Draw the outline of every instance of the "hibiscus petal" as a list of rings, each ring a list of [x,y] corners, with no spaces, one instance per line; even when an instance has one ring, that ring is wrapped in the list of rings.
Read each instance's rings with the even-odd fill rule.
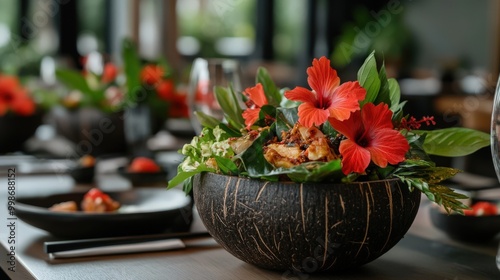
[[[392,112],[385,103],[381,103],[375,106],[373,103],[366,103],[362,110],[362,118],[366,128],[373,130],[383,129],[387,128],[389,129],[393,129],[392,118],[393,113]]]
[[[311,126],[316,125],[318,126],[324,123],[328,118],[328,112],[329,111],[317,108],[312,104],[310,103],[302,103],[299,107],[298,109],[299,123],[307,127],[313,127]]]
[[[340,145],[339,150],[342,156],[342,172],[346,175],[352,172],[360,173],[364,173],[370,162],[370,152],[349,139],[347,139],[342,141]]]
[[[386,167],[388,163],[393,164],[397,164],[405,160],[405,155],[408,151],[410,147],[406,139],[399,131],[391,129],[379,129],[373,134],[373,138],[368,147],[365,148],[370,152],[372,161],[378,166],[382,167],[382,168]]]
[[[8,105],[6,103],[2,102],[0,102],[0,116],[2,116],[6,114],[8,109]]]
[[[331,104],[329,108],[330,116],[341,121],[350,118],[350,113],[360,109],[359,101],[364,99],[366,95],[366,90],[360,86],[358,82],[347,82],[336,88],[331,97]]]
[[[364,131],[363,124],[361,120],[361,111],[357,111],[353,113],[352,112],[349,119],[343,121],[339,121],[338,119],[333,118],[329,118],[330,123],[334,129],[348,138],[355,140],[357,135],[361,135]]]
[[[242,114],[242,115],[245,120],[245,124],[247,129],[251,129],[249,128],[258,120],[260,111],[260,108],[248,108],[250,109],[246,109]]]
[[[319,59],[313,59],[312,66],[307,68],[308,79],[308,83],[311,88],[319,95],[318,99],[322,98],[326,98],[333,93],[336,87],[338,87],[340,83],[340,79],[337,75],[336,70],[332,68],[330,64],[330,60],[323,56]]]
[[[315,104],[317,100],[315,94],[309,90],[305,88],[301,87],[295,87],[294,89],[286,92],[285,95],[286,98],[293,101],[299,101],[308,103]]]
[[[264,92],[263,87],[261,83],[257,83],[254,87],[250,87],[244,90],[246,94],[257,106],[261,107],[267,104],[268,104],[268,102]]]

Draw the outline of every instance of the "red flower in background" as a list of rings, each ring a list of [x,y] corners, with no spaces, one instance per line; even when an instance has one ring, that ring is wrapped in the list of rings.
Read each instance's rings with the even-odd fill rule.
[[[156,88],[156,91],[159,97],[164,100],[169,101],[173,99],[175,94],[175,86],[172,80],[164,80],[160,82]]]
[[[28,94],[28,93],[19,83],[19,81],[16,77],[4,75],[0,75],[0,116],[4,115],[10,110],[14,112],[15,114],[23,116],[28,116],[32,115],[35,111],[35,103]]]
[[[109,83],[113,81],[114,81],[118,74],[118,68],[112,63],[106,63],[104,66],[102,75],[101,80],[104,83]]]
[[[364,99],[366,94],[366,90],[360,86],[358,82],[346,82],[340,86],[340,79],[337,75],[337,71],[330,67],[330,60],[325,57],[318,59],[314,59],[311,67],[307,68],[308,79],[308,83],[312,91],[302,87],[297,87],[285,93],[285,97],[291,100],[304,102],[298,108],[299,123],[307,127],[323,124],[329,117],[340,121],[348,119],[351,113],[360,109],[359,101]]]
[[[262,106],[263,106],[269,103],[265,95],[262,84],[258,83],[255,87],[250,87],[244,90],[244,94],[250,99],[246,103],[248,109],[245,110],[242,115],[245,120],[245,124],[247,129],[248,129],[258,120],[260,111]]]
[[[178,118],[185,118],[189,117],[189,109],[187,103],[187,95],[185,94],[179,93],[181,94],[174,94],[170,104],[169,110],[168,115],[169,113],[169,117]]]
[[[144,66],[140,74],[140,78],[142,82],[150,85],[154,85],[158,84],[162,80],[165,73],[164,69],[160,66],[158,65],[150,64],[145,66]]]
[[[399,131],[394,129],[392,122],[392,111],[389,110],[388,105],[382,103],[376,106],[372,103],[367,103],[362,109],[351,114],[350,118],[344,121],[340,121],[334,118],[330,119],[331,125],[340,133],[344,135],[347,139],[341,142],[339,150],[342,156],[342,172],[347,175],[352,172],[360,173],[364,173],[371,160],[378,166],[384,168],[388,163],[393,164],[397,164],[403,161],[406,153],[410,148],[407,140]]]

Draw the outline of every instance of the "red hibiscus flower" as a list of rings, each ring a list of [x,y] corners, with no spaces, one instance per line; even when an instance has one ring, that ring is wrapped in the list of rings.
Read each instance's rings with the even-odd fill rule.
[[[304,102],[298,108],[299,123],[307,127],[323,124],[329,117],[341,121],[345,120],[350,117],[350,113],[360,109],[359,101],[364,99],[366,95],[366,90],[360,86],[358,82],[347,82],[341,85],[336,71],[330,65],[330,60],[325,57],[318,59],[314,59],[311,67],[307,68],[308,79],[308,83],[313,91],[307,89],[302,87],[297,87],[292,90],[285,93],[285,97],[291,100]]]
[[[329,119],[332,126],[340,133],[344,135],[347,139],[341,142],[339,150],[342,156],[342,172],[347,175],[352,172],[360,173],[364,173],[371,161],[378,166],[384,168],[388,163],[393,164],[397,164],[403,161],[406,153],[410,147],[405,137],[397,130],[393,129],[392,118],[392,111],[389,110],[388,105],[382,103],[376,106],[372,103],[367,103],[362,109],[351,114],[350,118],[344,121],[340,121],[333,118]]]
[[[249,107],[243,113],[242,115],[245,120],[245,124],[247,129],[248,129],[258,120],[260,111],[262,106],[269,104],[264,92],[262,84],[258,83],[255,87],[252,87],[245,89],[244,93],[249,99],[245,104]]]
[[[144,66],[140,73],[141,81],[147,84],[152,85],[158,84],[162,79],[165,73],[164,69],[160,66],[151,64]]]
[[[10,110],[16,114],[23,116],[27,116],[32,115],[35,111],[35,104],[25,89],[21,87],[17,78],[12,76],[0,76],[0,116],[4,115]]]
[[[33,115],[36,109],[35,103],[25,91],[19,91],[17,96],[13,101],[11,105],[12,111],[18,115],[23,116],[29,116]]]

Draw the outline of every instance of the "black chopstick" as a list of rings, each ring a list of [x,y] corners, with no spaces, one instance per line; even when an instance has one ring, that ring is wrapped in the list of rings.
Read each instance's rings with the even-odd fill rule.
[[[179,233],[173,233],[149,235],[130,236],[118,237],[83,239],[76,240],[54,241],[50,241],[44,242],[44,249],[45,253],[53,253],[57,252],[81,249],[114,245],[131,244],[141,242],[153,241],[178,238],[178,239],[187,238],[212,237],[208,232],[181,232]]]

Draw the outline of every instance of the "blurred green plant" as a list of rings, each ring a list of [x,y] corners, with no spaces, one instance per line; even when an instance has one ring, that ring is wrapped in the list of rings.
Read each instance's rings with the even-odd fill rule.
[[[391,13],[388,11],[384,11],[386,14],[385,18],[377,17],[375,12],[371,12],[365,7],[358,7],[353,12],[353,20],[344,24],[341,34],[336,40],[333,51],[331,55],[332,64],[337,67],[343,67],[349,64],[355,59],[365,57],[374,50],[377,54],[382,55],[386,62],[398,60],[406,56],[408,52],[412,53],[412,41],[413,37],[404,22],[404,13],[401,11],[397,13]]]

